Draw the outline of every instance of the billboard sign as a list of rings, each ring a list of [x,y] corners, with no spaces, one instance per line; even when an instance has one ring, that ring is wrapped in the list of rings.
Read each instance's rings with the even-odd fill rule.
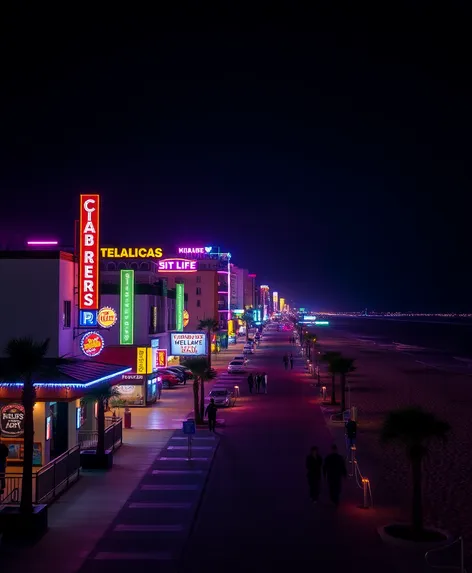
[[[175,306],[176,314],[176,330],[182,332],[184,327],[183,323],[184,301],[184,283],[176,283],[175,288],[176,286],[176,302]]]
[[[97,193],[93,195],[85,194],[80,196],[80,200],[79,257],[79,309],[90,310],[99,310],[99,253],[100,197]]]
[[[120,345],[132,345],[134,341],[134,270],[126,269],[122,269],[120,272]]]
[[[192,356],[207,355],[207,337],[206,333],[197,332],[199,333],[170,333],[171,339],[171,354],[175,356]]]

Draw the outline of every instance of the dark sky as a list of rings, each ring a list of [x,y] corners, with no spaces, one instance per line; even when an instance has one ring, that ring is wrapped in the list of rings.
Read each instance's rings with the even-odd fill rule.
[[[237,5],[222,1],[220,12],[204,12],[198,3],[188,10],[184,1],[178,13],[44,13],[12,15],[2,39],[1,145],[0,168],[0,243],[4,245],[43,235],[71,244],[80,192],[92,190],[102,193],[102,241],[122,246],[143,245],[214,244],[232,252],[236,264],[246,268],[298,305],[336,309],[471,310],[470,217],[471,98],[467,3],[450,2],[435,13],[433,3],[405,2],[382,12],[377,4],[324,2],[310,12],[298,11],[297,3],[276,13],[271,2],[245,13]]]

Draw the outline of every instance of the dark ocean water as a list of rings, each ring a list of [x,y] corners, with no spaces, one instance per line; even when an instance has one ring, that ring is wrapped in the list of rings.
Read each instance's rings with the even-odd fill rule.
[[[331,328],[348,333],[352,336],[372,341],[378,344],[397,344],[421,347],[424,351],[444,356],[472,359],[472,321],[468,319],[440,319],[434,318],[420,319],[344,318],[331,318]]]

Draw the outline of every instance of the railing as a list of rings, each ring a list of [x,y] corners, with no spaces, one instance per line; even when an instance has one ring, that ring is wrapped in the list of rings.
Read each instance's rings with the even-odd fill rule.
[[[104,439],[105,450],[110,450],[114,451],[119,448],[122,444],[123,429],[122,424],[122,418],[115,418],[115,419],[107,417],[106,420],[110,419],[111,421],[105,431],[105,441]],[[96,447],[98,440],[98,431],[81,431],[79,434],[79,442],[81,450],[88,449],[92,449]]]
[[[462,537],[459,538],[445,546],[428,551],[425,555],[425,560],[430,568],[447,571],[457,571],[460,573],[466,573],[464,558],[464,541]],[[438,555],[444,559],[446,557],[446,562],[440,562],[437,564],[432,564],[429,559],[434,555]],[[446,552],[458,548],[459,550],[459,554],[454,556],[452,560],[455,564],[450,565],[450,556]]]
[[[58,496],[78,480],[80,473],[80,446],[77,445],[72,448],[50,462],[32,475],[33,499],[33,503],[38,504],[48,504],[55,500]],[[5,485],[3,493],[0,497],[0,504],[6,505],[8,504],[12,505],[20,503],[22,494],[22,473],[7,473],[5,476]]]

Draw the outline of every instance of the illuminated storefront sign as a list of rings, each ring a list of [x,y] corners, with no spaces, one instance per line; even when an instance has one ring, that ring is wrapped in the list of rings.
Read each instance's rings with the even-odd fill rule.
[[[82,336],[80,344],[82,352],[89,357],[96,357],[101,353],[105,346],[103,337],[97,332],[88,332]]]
[[[96,327],[98,323],[97,321],[98,311],[96,310],[79,310],[79,326],[92,328]]]
[[[274,312],[277,312],[279,308],[278,303],[278,292],[276,291],[274,291],[272,296],[273,298],[273,306]]]
[[[180,272],[184,273],[195,272],[197,271],[197,261],[187,259],[177,258],[171,259],[166,259],[159,261],[158,266],[158,270],[161,272]]]
[[[170,333],[171,339],[171,354],[175,356],[186,356],[207,355],[207,337],[206,333]]]
[[[187,310],[184,310],[183,313],[183,326],[184,328],[188,326],[189,322],[189,314]]]
[[[163,349],[164,350],[158,350],[157,353],[157,367],[159,368],[168,366],[167,365],[167,350]]]
[[[132,345],[134,342],[134,270],[122,269],[120,272],[120,345]]]
[[[79,262],[79,309],[90,310],[99,310],[99,240],[100,196],[96,195],[80,195],[80,234],[79,243],[80,247]]]
[[[236,309],[232,310],[233,314],[238,315],[243,315],[245,311],[243,310],[245,309]]]
[[[184,301],[184,283],[176,283],[175,288],[176,286],[176,306],[175,304],[176,312],[176,331],[183,331],[184,326],[183,323]]]
[[[141,374],[143,375],[148,373],[147,360],[147,350],[149,350],[145,347],[139,347],[135,350],[137,350],[137,354],[136,371],[137,374]]]
[[[210,254],[212,250],[212,247],[181,247],[183,248],[178,248],[178,254]]]
[[[163,254],[162,248],[144,247],[139,248],[101,248],[100,250],[102,258],[161,258]]]
[[[280,298],[279,300],[280,306],[280,312],[283,312],[284,310],[285,304],[285,300],[284,298]]]
[[[101,327],[106,328],[110,328],[115,325],[118,319],[117,312],[113,308],[109,307],[104,307],[99,310],[97,317],[97,322]]]
[[[0,433],[12,437],[19,437],[23,436],[24,430],[24,422],[25,412],[24,407],[20,404],[7,404],[0,409]]]

